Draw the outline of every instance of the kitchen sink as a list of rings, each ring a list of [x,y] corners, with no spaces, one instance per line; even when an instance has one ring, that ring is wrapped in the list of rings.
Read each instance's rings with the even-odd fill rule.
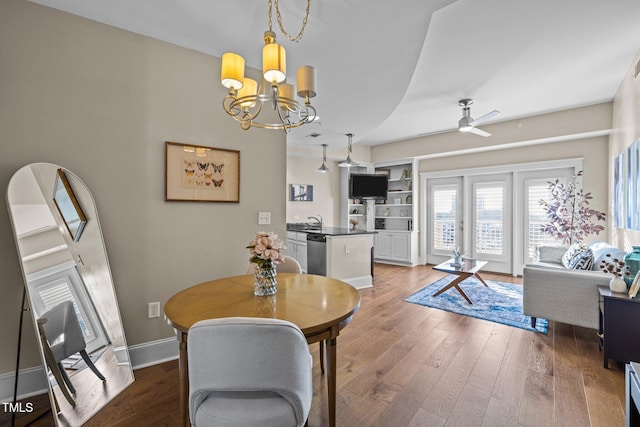
[[[291,231],[302,230],[302,231],[309,230],[321,230],[320,224],[316,223],[288,223],[287,226],[287,230]]]

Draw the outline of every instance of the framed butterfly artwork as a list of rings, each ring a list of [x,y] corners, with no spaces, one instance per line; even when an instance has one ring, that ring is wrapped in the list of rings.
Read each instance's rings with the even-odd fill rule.
[[[190,201],[239,203],[240,179],[240,151],[228,149],[165,141],[165,150],[166,165],[165,174],[165,201]]]

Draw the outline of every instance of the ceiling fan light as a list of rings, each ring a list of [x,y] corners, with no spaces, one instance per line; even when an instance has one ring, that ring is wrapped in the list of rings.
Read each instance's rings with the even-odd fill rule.
[[[239,89],[243,87],[245,62],[242,56],[231,52],[227,52],[222,55],[221,70],[221,84],[228,89]]]
[[[472,120],[467,109],[467,111],[464,112],[464,116],[459,120],[458,125],[458,130],[462,132],[468,132],[470,131],[472,127],[470,124]]]
[[[265,45],[263,48],[263,73],[264,79],[270,83],[275,84],[283,82],[286,78],[286,53],[284,47],[276,43],[275,42],[275,34],[268,30],[265,34]]]

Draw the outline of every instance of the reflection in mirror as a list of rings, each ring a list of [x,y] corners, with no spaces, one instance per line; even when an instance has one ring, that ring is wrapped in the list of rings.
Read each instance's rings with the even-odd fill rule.
[[[7,201],[36,330],[39,336],[43,363],[47,368],[54,419],[60,426],[75,426],[83,424],[134,380],[120,315],[94,199],[86,185],[72,172],[51,164],[39,163],[25,166],[14,174],[7,188]],[[86,221],[80,234],[61,214],[62,210],[56,204],[55,197],[61,204],[61,195],[72,210],[77,207]],[[62,180],[69,184],[62,196],[57,185]]]

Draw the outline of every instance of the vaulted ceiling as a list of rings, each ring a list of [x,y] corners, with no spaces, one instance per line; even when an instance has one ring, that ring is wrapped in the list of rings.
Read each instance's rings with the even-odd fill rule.
[[[478,117],[492,110],[500,110],[493,122],[577,107],[611,100],[640,46],[640,1],[636,0],[350,0],[311,0],[310,17],[302,40],[296,44],[287,40],[273,22],[277,40],[286,47],[289,75],[300,65],[313,64],[317,69],[318,95],[312,99],[320,117],[318,122],[295,130],[286,138],[289,144],[303,146],[325,143],[337,147],[346,145],[345,133],[354,133],[354,143],[372,145],[456,129],[462,114],[457,100],[472,97],[471,116]],[[41,4],[218,57],[229,50],[241,54],[250,66],[260,69],[263,33],[267,28],[267,0],[31,0]],[[284,27],[291,34],[299,32],[306,6],[306,0],[279,0]],[[212,79],[218,79],[219,72],[211,69]],[[316,138],[309,138],[310,133],[321,134]]]

